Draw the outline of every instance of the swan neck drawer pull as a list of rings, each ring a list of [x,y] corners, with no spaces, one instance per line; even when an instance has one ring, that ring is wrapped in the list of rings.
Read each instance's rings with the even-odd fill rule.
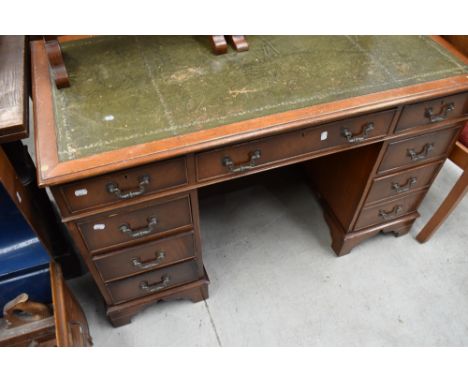
[[[167,287],[171,281],[170,277],[166,275],[161,277],[161,281],[154,284],[149,284],[148,281],[142,281],[140,284],[140,289],[148,293],[153,293],[161,290]]]
[[[257,166],[257,162],[261,157],[261,150],[258,149],[250,153],[250,158],[248,163],[247,164],[243,164],[236,166],[232,160],[229,156],[225,156],[222,161],[223,166],[227,167],[230,172],[233,173],[237,173],[244,172],[248,170],[252,169]]]
[[[148,223],[149,224],[145,227],[140,229],[132,229],[128,224],[124,224],[119,227],[119,229],[121,232],[126,234],[133,238],[139,238],[147,235],[153,232],[158,222],[156,217],[151,217],[147,219]]]
[[[108,193],[114,194],[116,196],[120,199],[131,199],[141,195],[145,193],[146,187],[150,182],[150,178],[148,175],[144,175],[139,178],[138,190],[134,191],[130,191],[124,192],[120,189],[117,183],[108,183],[106,187]]]
[[[448,113],[454,110],[455,110],[455,106],[453,102],[447,104],[443,104],[439,113],[438,114],[434,114],[433,112],[433,108],[428,106],[425,110],[424,116],[429,119],[430,123],[440,122],[446,120],[448,117]]]
[[[353,134],[349,129],[345,128],[342,129],[342,135],[346,138],[349,143],[359,143],[369,138],[368,134],[373,130],[374,130],[374,123],[370,122],[366,124],[365,124],[360,135],[353,136]]]
[[[403,211],[403,207],[400,205],[396,205],[392,210],[388,212],[384,210],[383,209],[379,210],[379,216],[384,220],[388,220],[392,219],[396,217]]]
[[[145,262],[141,261],[141,258],[137,257],[132,259],[132,264],[135,268],[142,269],[148,269],[157,266],[164,260],[166,256],[164,252],[161,251],[156,253],[156,256],[154,260],[149,261]]]
[[[417,178],[415,177],[410,177],[404,185],[401,185],[395,182],[392,182],[392,186],[391,184],[392,189],[396,191],[398,193],[406,192],[410,190],[416,183],[417,182]]]
[[[421,160],[427,158],[428,154],[433,150],[434,144],[435,143],[429,143],[425,144],[422,150],[418,153],[413,149],[408,149],[408,155],[411,159],[412,161],[416,161]]]

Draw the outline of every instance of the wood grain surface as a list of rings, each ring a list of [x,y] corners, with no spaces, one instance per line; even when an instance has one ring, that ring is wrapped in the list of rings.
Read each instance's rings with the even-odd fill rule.
[[[28,135],[27,112],[28,93],[27,92],[27,80],[29,68],[26,64],[26,36],[0,36],[0,143],[24,138]]]

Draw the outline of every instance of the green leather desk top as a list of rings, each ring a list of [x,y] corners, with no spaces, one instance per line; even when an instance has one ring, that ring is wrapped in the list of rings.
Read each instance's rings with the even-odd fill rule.
[[[225,55],[216,56],[212,53],[206,37],[178,36],[158,36],[152,37],[127,36],[123,37],[100,37],[63,43],[62,48],[72,87],[58,90],[52,85],[59,161],[66,161],[151,141],[294,109],[468,73],[468,66],[462,63],[429,37],[403,36],[248,36],[250,51],[241,53],[231,50]]]

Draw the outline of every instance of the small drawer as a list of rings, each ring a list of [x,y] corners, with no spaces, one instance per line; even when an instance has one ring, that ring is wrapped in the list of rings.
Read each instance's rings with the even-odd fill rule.
[[[199,278],[199,267],[195,261],[189,261],[183,263],[153,271],[147,272],[140,275],[107,284],[108,289],[114,303],[120,303],[155,293],[161,292],[167,289],[198,280]]]
[[[116,172],[88,179],[67,184],[60,187],[60,194],[63,198],[66,207],[70,213],[78,212],[99,206],[100,207],[111,204],[152,194],[188,184],[185,157],[176,159]]]
[[[313,127],[306,129],[274,136],[243,144],[235,145],[198,154],[196,158],[197,179],[199,182],[217,178],[243,174],[247,172],[268,167],[278,162],[334,147],[346,146],[359,144],[369,140],[382,137],[386,135],[396,110],[388,110]]]
[[[94,258],[94,262],[102,277],[106,282],[111,280],[130,276],[147,271],[161,268],[177,262],[194,258],[195,254],[194,247],[194,238],[193,231],[168,238],[133,247],[116,252],[99,256]]]
[[[77,225],[89,251],[94,253],[112,249],[120,245],[131,242],[138,242],[158,235],[164,232],[183,227],[191,227],[192,221],[189,195],[180,198],[164,202],[149,202],[96,215],[92,217],[78,221]]]
[[[366,205],[384,199],[392,197],[402,196],[415,190],[427,187],[432,181],[435,175],[441,167],[442,162],[436,162],[409,169],[394,175],[386,176],[374,179],[366,201]]]
[[[414,165],[431,160],[440,158],[446,156],[448,151],[456,136],[461,126],[456,127],[448,128],[431,133],[389,143],[385,153],[381,164],[379,168],[380,173],[401,167]]]
[[[405,105],[395,131],[402,131],[413,127],[445,121],[461,117],[468,113],[468,93],[463,93],[439,98],[406,106]]]
[[[393,220],[416,210],[425,194],[425,191],[422,192],[413,193],[403,198],[402,198],[388,202],[382,203],[372,207],[363,208],[355,225],[355,231],[370,226],[384,223]]]

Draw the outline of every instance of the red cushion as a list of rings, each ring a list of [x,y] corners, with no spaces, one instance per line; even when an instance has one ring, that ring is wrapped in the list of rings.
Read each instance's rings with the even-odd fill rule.
[[[464,128],[459,136],[459,140],[463,145],[468,147],[468,123],[466,123]]]

